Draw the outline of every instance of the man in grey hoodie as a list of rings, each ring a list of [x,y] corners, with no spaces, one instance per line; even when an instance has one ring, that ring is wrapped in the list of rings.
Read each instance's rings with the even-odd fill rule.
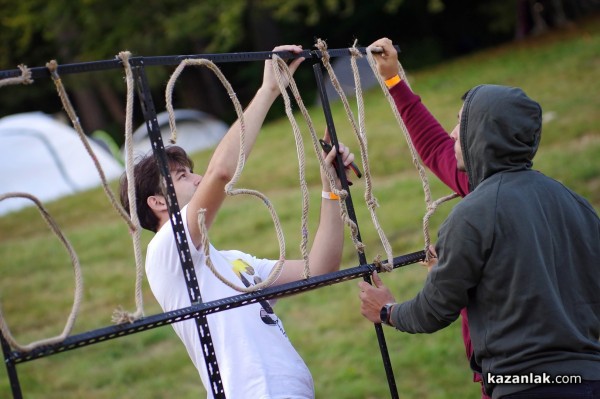
[[[440,228],[436,249],[440,262],[430,272],[423,288],[412,300],[399,304],[375,272],[372,285],[360,281],[361,314],[373,322],[381,322],[410,333],[431,333],[443,328],[456,320],[462,308],[467,307],[474,354],[471,360],[471,367],[482,374],[486,393],[495,398],[600,398],[600,220],[594,209],[585,199],[558,182],[532,169],[532,161],[540,142],[542,118],[541,107],[520,89],[493,85],[481,85],[470,90],[465,96],[458,123],[450,135],[455,141],[456,166],[468,174],[470,192],[452,211]]]

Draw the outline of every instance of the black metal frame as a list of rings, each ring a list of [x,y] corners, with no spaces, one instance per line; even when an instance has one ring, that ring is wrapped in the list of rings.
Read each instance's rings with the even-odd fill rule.
[[[143,318],[132,323],[111,326],[69,336],[61,343],[43,346],[27,352],[13,351],[0,333],[0,340],[14,399],[23,398],[16,368],[17,364],[135,333],[193,318],[196,320],[199,337],[204,350],[205,363],[209,374],[213,396],[218,399],[224,399],[225,395],[206,317],[210,313],[218,312],[263,300],[277,298],[360,277],[370,283],[370,275],[378,266],[367,263],[365,253],[358,251],[359,266],[324,275],[244,294],[209,302],[203,303],[198,285],[180,212],[170,174],[152,97],[145,72],[145,66],[167,65],[177,65],[185,59],[192,58],[208,59],[216,63],[256,61],[270,59],[275,54],[286,59],[303,57],[313,59],[313,68],[327,125],[333,145],[339,146],[323,79],[320,51],[305,50],[298,54],[287,52],[261,52],[144,57],[132,57],[129,61],[132,68],[136,88],[158,166],[165,180],[169,211],[192,306]],[[60,75],[122,68],[121,60],[116,59],[83,63],[59,65],[57,71]],[[375,323],[375,328],[392,398],[399,398],[382,326]],[[392,259],[395,268],[425,260],[424,250]],[[348,192],[346,203],[350,219],[358,226],[346,177],[341,169],[342,162],[338,159],[339,175],[343,186]],[[48,69],[44,67],[30,68],[33,79],[50,77]],[[21,76],[21,69],[0,71],[0,79]],[[327,51],[331,57],[350,56],[350,49],[335,49]],[[362,53],[366,53],[366,48],[358,48]]]

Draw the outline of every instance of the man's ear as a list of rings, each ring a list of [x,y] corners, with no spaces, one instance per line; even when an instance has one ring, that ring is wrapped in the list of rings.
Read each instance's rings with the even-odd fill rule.
[[[151,209],[156,212],[159,212],[167,210],[167,206],[165,198],[161,195],[152,195],[154,196],[149,196],[147,199],[147,203],[150,208]]]

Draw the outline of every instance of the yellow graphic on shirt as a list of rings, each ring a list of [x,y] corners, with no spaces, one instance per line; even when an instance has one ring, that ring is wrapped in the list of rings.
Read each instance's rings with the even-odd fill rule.
[[[244,274],[251,276],[255,284],[259,284],[262,280],[255,272],[254,268],[242,259],[236,259],[231,261],[232,269],[245,286],[249,287],[253,284],[248,280]],[[272,325],[278,325],[278,320],[270,304],[265,300],[260,300],[259,302],[262,307],[260,313],[260,317],[265,324]]]
[[[237,259],[231,262],[231,263],[233,267],[233,271],[241,278],[241,273],[244,272],[248,274],[253,276],[255,273],[254,268],[248,264],[248,263],[241,259]]]

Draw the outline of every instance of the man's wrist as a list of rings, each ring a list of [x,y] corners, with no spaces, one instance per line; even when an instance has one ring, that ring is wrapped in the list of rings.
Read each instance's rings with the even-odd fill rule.
[[[280,94],[280,90],[278,86],[272,86],[262,85],[258,90],[256,94],[257,97],[263,96],[270,101],[275,101],[281,93]]]
[[[385,80],[385,83],[388,88],[389,89],[390,89],[401,81],[401,79],[399,75],[397,74],[390,78]]]

